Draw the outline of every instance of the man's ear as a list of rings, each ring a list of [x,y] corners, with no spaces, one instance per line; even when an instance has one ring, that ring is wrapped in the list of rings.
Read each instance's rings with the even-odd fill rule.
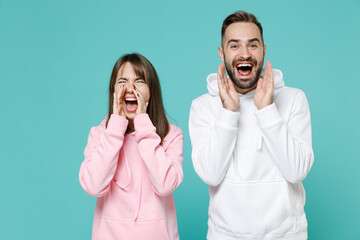
[[[223,63],[224,61],[224,56],[222,47],[219,46],[218,48],[219,56],[220,59]]]
[[[266,45],[264,43],[264,58],[265,60],[266,52]]]

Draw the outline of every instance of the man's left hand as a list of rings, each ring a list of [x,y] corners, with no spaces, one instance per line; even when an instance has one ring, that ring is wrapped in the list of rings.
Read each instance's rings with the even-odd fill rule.
[[[274,76],[272,68],[270,61],[267,61],[264,73],[264,77],[263,78],[259,78],[257,85],[256,92],[255,90],[254,100],[256,107],[260,110],[272,104],[273,103],[274,93]]]

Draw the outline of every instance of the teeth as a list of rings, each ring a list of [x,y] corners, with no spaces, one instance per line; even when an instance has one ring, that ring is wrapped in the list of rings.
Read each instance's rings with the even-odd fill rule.
[[[129,101],[137,101],[136,98],[127,98],[124,100]]]
[[[252,65],[250,64],[245,63],[241,63],[236,66],[238,67],[252,67]]]

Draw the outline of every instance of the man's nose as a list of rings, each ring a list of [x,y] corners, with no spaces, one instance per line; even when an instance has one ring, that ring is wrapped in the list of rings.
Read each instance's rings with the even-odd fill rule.
[[[248,59],[250,56],[250,54],[247,48],[245,47],[240,47],[239,49],[238,56],[242,59]]]

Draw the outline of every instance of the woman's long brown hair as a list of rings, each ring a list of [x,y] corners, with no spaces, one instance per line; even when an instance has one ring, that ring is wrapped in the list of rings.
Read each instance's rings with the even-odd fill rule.
[[[159,79],[156,71],[152,64],[143,56],[137,53],[133,53],[131,54],[127,54],[118,59],[113,68],[110,80],[109,89],[109,103],[108,118],[106,122],[107,127],[109,119],[113,111],[113,102],[114,100],[113,95],[115,88],[116,78],[119,70],[124,63],[129,62],[132,66],[137,76],[145,80],[149,88],[150,94],[150,98],[147,109],[147,113],[156,129],[156,133],[160,136],[161,142],[167,134],[169,130],[169,123],[166,116],[165,111],[163,104],[160,85]]]

